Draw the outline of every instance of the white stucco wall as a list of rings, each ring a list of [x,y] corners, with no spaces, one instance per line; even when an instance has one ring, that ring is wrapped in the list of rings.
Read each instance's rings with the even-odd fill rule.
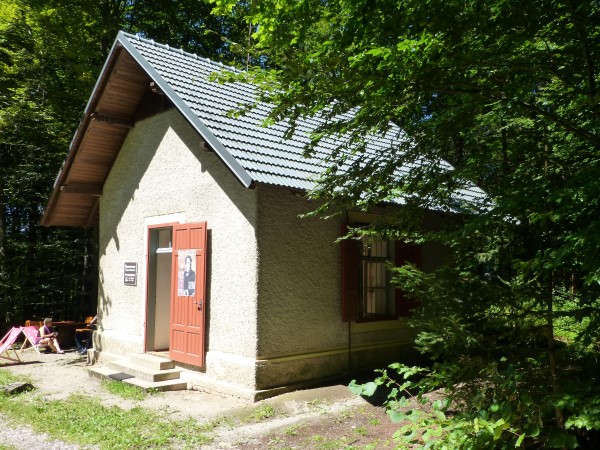
[[[258,237],[260,263],[259,270],[259,357],[264,358],[319,350],[344,346],[348,339],[347,328],[340,320],[341,302],[341,264],[339,247],[334,241],[339,237],[341,228],[339,221],[314,218],[299,218],[300,214],[309,212],[316,207],[305,198],[280,188],[260,185],[257,189],[259,202]]]
[[[299,218],[300,214],[309,212],[316,206],[303,197],[281,188],[270,186],[257,186],[259,204],[258,239],[260,264],[259,269],[259,285],[258,326],[259,346],[257,384],[263,389],[281,384],[281,380],[292,383],[342,372],[347,366],[348,326],[341,321],[341,267],[339,247],[334,243],[340,232],[340,223],[336,220],[324,220],[313,218]]]
[[[403,319],[364,323],[343,323],[342,318],[341,252],[339,244],[335,243],[341,232],[341,221],[337,219],[326,220],[299,216],[315,209],[316,205],[301,196],[284,189],[272,186],[260,186],[256,188],[258,196],[258,238],[259,258],[258,335],[257,386],[261,389],[337,375],[360,367],[379,366],[397,360],[411,350],[413,333]]]
[[[207,287],[208,293],[207,322],[207,374],[225,377],[230,382],[249,387],[254,386],[254,366],[246,363],[249,357],[253,361],[257,351],[256,314],[257,279],[257,257],[255,233],[256,215],[256,192],[243,187],[225,167],[216,155],[203,149],[200,137],[174,109],[137,123],[130,132],[105,184],[100,204],[99,268],[100,272],[99,308],[101,316],[100,346],[102,351],[120,354],[143,351],[144,341],[147,229],[145,222],[160,223],[160,217],[165,215],[165,222],[176,214],[185,223],[207,221],[208,227]],[[124,286],[122,265],[126,262],[138,262],[138,286]]]

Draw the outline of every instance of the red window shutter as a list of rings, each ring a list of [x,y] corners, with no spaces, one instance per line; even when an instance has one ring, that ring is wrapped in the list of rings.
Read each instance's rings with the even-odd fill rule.
[[[395,264],[397,267],[403,265],[408,262],[420,267],[421,265],[421,247],[417,245],[407,243],[400,241],[395,241]],[[412,310],[417,307],[417,302],[413,299],[408,298],[401,288],[396,288],[395,293],[395,311],[397,316],[402,317],[410,317],[412,314]]]
[[[356,321],[359,317],[359,302],[360,296],[359,289],[360,285],[359,280],[359,268],[360,242],[353,239],[346,239],[341,242],[342,274],[342,320],[345,322]],[[348,231],[345,225],[342,229],[343,236]]]

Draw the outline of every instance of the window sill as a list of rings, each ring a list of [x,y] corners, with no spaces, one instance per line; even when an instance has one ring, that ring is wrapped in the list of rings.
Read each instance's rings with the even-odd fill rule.
[[[356,320],[356,323],[368,323],[372,322],[393,321],[397,321],[399,317],[395,316],[390,316],[392,315],[388,316],[377,316],[367,317],[361,318]]]
[[[378,320],[368,320],[357,322],[358,321],[350,322],[350,333],[365,333],[393,331],[405,333],[409,328],[405,320],[392,318],[390,315],[388,318],[381,318]]]

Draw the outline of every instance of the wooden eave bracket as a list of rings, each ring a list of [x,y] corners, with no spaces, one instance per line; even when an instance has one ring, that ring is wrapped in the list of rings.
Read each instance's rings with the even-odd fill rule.
[[[92,206],[89,213],[88,217],[86,221],[86,227],[92,227],[96,225],[97,223],[98,218],[96,216],[98,210],[99,204],[99,197],[96,197]]]
[[[155,94],[164,95],[164,92],[163,92],[155,81],[150,81],[149,85],[151,92]]]
[[[134,126],[133,122],[119,118],[100,113],[95,112],[90,115],[91,119],[100,122],[112,125],[129,129],[133,128]]]
[[[101,187],[86,185],[64,185],[60,187],[60,191],[65,193],[74,194],[86,195],[96,197],[102,196],[102,189]]]

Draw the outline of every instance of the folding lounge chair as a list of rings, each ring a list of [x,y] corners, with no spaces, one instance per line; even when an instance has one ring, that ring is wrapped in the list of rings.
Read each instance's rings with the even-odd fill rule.
[[[0,359],[6,359],[12,361],[21,362],[20,358],[16,351],[13,347],[13,345],[21,333],[22,329],[21,327],[13,327],[2,339],[0,342]],[[15,357],[11,357],[10,353],[11,349],[14,353]]]
[[[40,340],[38,330],[35,326],[27,326],[21,328],[25,336],[25,339],[22,346],[20,351],[22,352],[26,350],[28,344],[31,344],[31,347],[35,349],[39,355],[40,353],[39,348],[45,348],[48,346],[45,344],[38,344],[39,338]]]

